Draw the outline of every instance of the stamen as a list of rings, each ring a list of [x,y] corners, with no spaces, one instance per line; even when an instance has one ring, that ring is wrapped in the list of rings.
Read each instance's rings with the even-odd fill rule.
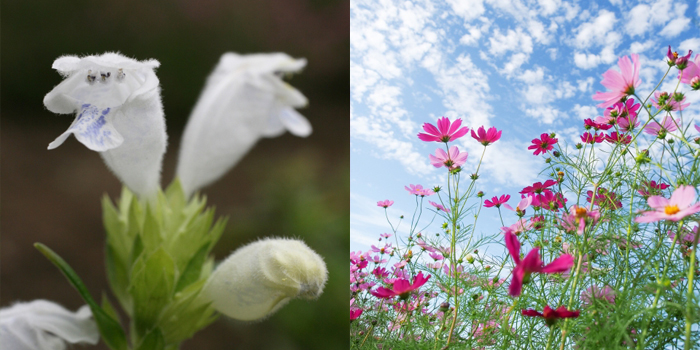
[[[90,69],[88,72],[87,79],[88,83],[93,84],[96,78],[96,75],[91,73],[93,72]]]
[[[664,210],[665,214],[669,215],[673,215],[679,212],[681,210],[677,207],[679,206],[675,204],[674,205],[670,205],[665,207]]]
[[[117,76],[115,77],[119,80],[123,80],[125,77],[125,72],[124,74],[123,69],[119,68],[121,69],[118,69]]]

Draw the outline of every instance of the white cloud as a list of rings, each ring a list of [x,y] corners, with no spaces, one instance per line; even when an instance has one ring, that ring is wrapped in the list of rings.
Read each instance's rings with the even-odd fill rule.
[[[551,60],[555,61],[558,55],[558,49],[556,48],[550,48],[545,51],[549,54]]]
[[[541,123],[547,124],[551,124],[558,120],[566,117],[566,115],[562,114],[559,110],[554,107],[547,105],[542,106],[538,106],[530,108],[525,109],[525,114],[537,120]]]
[[[651,40],[649,40],[642,43],[634,41],[630,46],[629,52],[633,53],[640,53],[640,54],[654,47],[656,47],[656,43]]]
[[[601,64],[609,64],[615,61],[617,57],[614,52],[614,46],[605,46],[598,55],[594,54],[589,54],[581,52],[574,52],[574,62],[577,67],[584,69],[589,69],[594,68]]]
[[[583,120],[588,118],[595,119],[598,115],[598,110],[593,106],[584,106],[577,104],[575,104],[571,111],[571,113],[577,117],[578,119]]]
[[[584,79],[577,80],[577,87],[580,92],[589,92],[594,82],[594,78],[592,77],[588,77]]]
[[[688,50],[693,50],[700,51],[700,37],[696,37],[694,38],[690,38],[683,41],[679,44],[678,49],[679,54],[682,53],[688,52]]]
[[[459,16],[463,18],[465,21],[469,21],[475,19],[484,14],[485,10],[483,0],[447,0],[448,4],[452,7],[454,13]]]
[[[522,53],[516,53],[511,56],[509,60],[505,61],[502,72],[509,76],[519,69],[529,58],[528,54]]]
[[[375,85],[378,81],[380,77],[376,72],[370,69],[366,69],[361,66],[353,61],[351,61],[350,67],[351,89],[352,98],[361,103],[364,93],[371,87]]]
[[[497,184],[507,186],[519,186],[524,187],[533,183],[538,176],[540,163],[533,161],[531,152],[527,150],[529,144],[503,138],[502,139],[488,146],[481,165],[481,174],[479,182],[484,179],[490,183],[493,181]],[[470,162],[475,165],[484,149],[482,145],[471,141],[474,140],[467,140],[462,143],[462,148],[466,149],[469,153]]]
[[[500,30],[497,28],[494,32],[489,40],[490,45],[489,52],[494,56],[499,56],[503,55],[509,51],[520,52],[530,54],[533,50],[533,44],[530,36],[522,31],[522,29],[518,27],[515,31],[510,29],[509,29],[505,35],[501,34]]]
[[[685,30],[686,30],[691,20],[685,17],[681,17],[683,18],[678,18],[674,19],[667,24],[659,34],[663,36],[669,38],[674,37],[678,35]]]
[[[543,16],[548,16],[556,12],[560,6],[562,1],[558,0],[538,0],[539,6],[540,4],[541,10],[540,15]]]
[[[609,38],[608,34],[614,29],[617,21],[615,13],[603,9],[599,11],[598,16],[591,21],[581,24],[576,30],[575,42],[574,43],[576,47],[582,49],[602,43],[607,42]],[[616,34],[614,31],[610,34]]]

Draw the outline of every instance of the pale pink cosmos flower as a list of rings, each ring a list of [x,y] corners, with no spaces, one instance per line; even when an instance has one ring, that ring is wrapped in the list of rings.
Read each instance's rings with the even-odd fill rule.
[[[520,219],[515,223],[508,227],[501,227],[501,230],[505,233],[511,233],[517,235],[519,235],[524,232],[530,230],[533,226],[532,222],[527,219]]]
[[[644,132],[651,135],[661,136],[668,132],[673,132],[679,129],[678,128],[675,121],[672,117],[666,116],[662,121],[662,123],[660,124],[656,122],[651,122],[644,128]]]
[[[505,240],[506,246],[515,264],[515,267],[512,272],[513,277],[509,289],[510,296],[520,296],[523,283],[528,281],[532,272],[548,274],[566,272],[574,265],[574,258],[570,255],[566,254],[562,255],[554,260],[549,264],[545,266],[540,259],[539,248],[536,247],[531,250],[524,259],[520,260],[520,244],[515,234],[509,232],[505,232]]]
[[[517,213],[517,215],[522,216],[525,214],[525,209],[529,207],[532,203],[533,199],[533,195],[524,195],[524,196],[518,204],[517,204],[515,209],[506,203],[503,204],[504,207],[508,209]]]
[[[383,201],[379,201],[377,202],[377,206],[385,208],[391,207],[389,206],[393,205],[394,201],[389,200],[385,200]]]
[[[655,222],[663,220],[678,221],[687,216],[700,212],[700,202],[692,204],[696,197],[696,190],[693,186],[681,185],[672,194],[670,200],[660,196],[650,196],[647,201],[648,205],[655,210],[651,211],[642,212],[643,216],[635,218],[635,222],[642,223],[646,223]]]
[[[683,94],[679,93],[668,94],[667,92],[660,92],[656,91],[651,99],[652,104],[655,108],[660,109],[667,111],[672,111],[685,110],[691,103],[685,103],[685,97]]]
[[[425,196],[429,196],[435,193],[432,190],[428,189],[424,189],[422,185],[416,185],[410,184],[409,186],[405,186],[405,189],[411,194],[424,197]]]
[[[585,306],[593,305],[594,299],[598,299],[606,301],[611,304],[615,304],[615,292],[610,286],[606,285],[602,288],[601,288],[596,285],[592,285],[584,291],[581,295],[581,299]]]
[[[440,210],[446,213],[450,213],[450,210],[446,208],[440,204],[430,201],[428,201],[431,205],[435,207],[439,212]]]
[[[431,142],[442,142],[447,143],[463,136],[470,130],[466,127],[460,128],[462,120],[458,119],[451,123],[449,119],[444,117],[438,119],[437,123],[437,127],[428,123],[423,123],[423,128],[427,133],[420,133],[417,135],[422,141]]]
[[[620,72],[613,69],[606,71],[603,75],[603,79],[600,83],[611,91],[605,92],[597,92],[591,99],[603,102],[596,106],[601,108],[605,108],[613,105],[621,100],[625,96],[633,95],[636,87],[642,83],[639,77],[640,66],[638,54],[631,54],[631,59],[626,56],[620,57],[617,64],[620,68]]]
[[[478,130],[478,136],[472,128],[471,132],[471,136],[476,140],[485,146],[487,146],[499,140],[501,136],[502,130],[498,130],[494,127],[489,128],[487,132],[484,127],[485,126],[481,126]]]
[[[700,125],[694,125],[695,129],[699,132],[700,132]]]
[[[679,73],[678,77],[680,78],[681,83],[688,84],[692,84],[691,81],[692,79],[700,77],[700,54],[696,54],[694,61],[688,60],[687,66],[683,71]]]
[[[573,205],[569,210],[569,214],[563,214],[560,223],[564,228],[566,230],[571,232],[576,231],[579,235],[583,234],[585,228],[587,223],[594,225],[597,223],[600,218],[600,212],[596,210],[590,211],[583,207],[580,207],[576,205]]]
[[[637,121],[637,115],[635,114],[633,115],[631,114],[626,117],[620,117],[617,119],[617,123],[621,131],[626,132],[632,131],[635,128],[641,124]]]
[[[433,166],[437,168],[444,166],[451,170],[461,166],[465,163],[468,156],[468,152],[462,152],[460,153],[457,146],[453,146],[449,148],[449,154],[440,148],[436,149],[436,156],[429,155],[430,160]]]

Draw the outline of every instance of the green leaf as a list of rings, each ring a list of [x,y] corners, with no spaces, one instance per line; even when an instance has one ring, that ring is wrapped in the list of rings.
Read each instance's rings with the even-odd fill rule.
[[[159,248],[149,256],[143,255],[135,262],[132,272],[131,284],[129,291],[134,301],[134,322],[136,330],[138,336],[143,336],[150,329],[154,327],[159,316],[164,307],[169,303],[173,293],[176,276],[176,270],[175,263],[167,252],[163,248]]]
[[[163,241],[163,236],[160,225],[153,211],[147,206],[146,211],[145,220],[143,225],[143,229],[141,232],[141,237],[144,249],[149,253],[155,250],[160,246]]]
[[[136,350],[161,350],[165,348],[165,342],[162,333],[158,328],[154,328],[147,333],[140,343],[136,348]]]
[[[116,310],[111,303],[105,292],[103,292],[102,295],[102,303],[101,301],[102,308],[109,316],[115,320],[120,323],[120,318]]]
[[[91,296],[89,292],[75,271],[58,255],[48,247],[40,243],[35,243],[34,246],[37,249],[62,272],[69,282],[78,292],[85,301],[90,307],[94,318],[98,326],[102,338],[109,348],[115,350],[127,350],[128,347],[125,334],[118,321],[113,318],[99,306]]]
[[[119,301],[123,309],[130,313],[132,308],[131,297],[128,295],[127,288],[129,284],[129,275],[128,277],[129,266],[127,266],[126,262],[119,258],[113,246],[107,242],[105,249],[106,268],[108,281],[113,292]]]
[[[192,257],[183,271],[177,283],[175,290],[176,293],[180,291],[189,285],[197,281],[200,277],[202,269],[202,266],[206,259],[208,255],[209,251],[209,245],[210,244],[206,243]]]

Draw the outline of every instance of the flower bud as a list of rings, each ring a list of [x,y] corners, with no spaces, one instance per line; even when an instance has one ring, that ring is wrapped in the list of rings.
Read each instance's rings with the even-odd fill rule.
[[[471,264],[473,264],[475,260],[472,254],[468,254],[466,257],[467,262]]]
[[[293,298],[315,299],[320,296],[327,280],[327,268],[322,258],[301,241],[293,239],[273,238],[254,242],[238,249],[222,262],[212,274],[204,288],[204,293],[213,302],[212,306],[218,311],[230,317],[241,320],[258,320],[274,313]]]

